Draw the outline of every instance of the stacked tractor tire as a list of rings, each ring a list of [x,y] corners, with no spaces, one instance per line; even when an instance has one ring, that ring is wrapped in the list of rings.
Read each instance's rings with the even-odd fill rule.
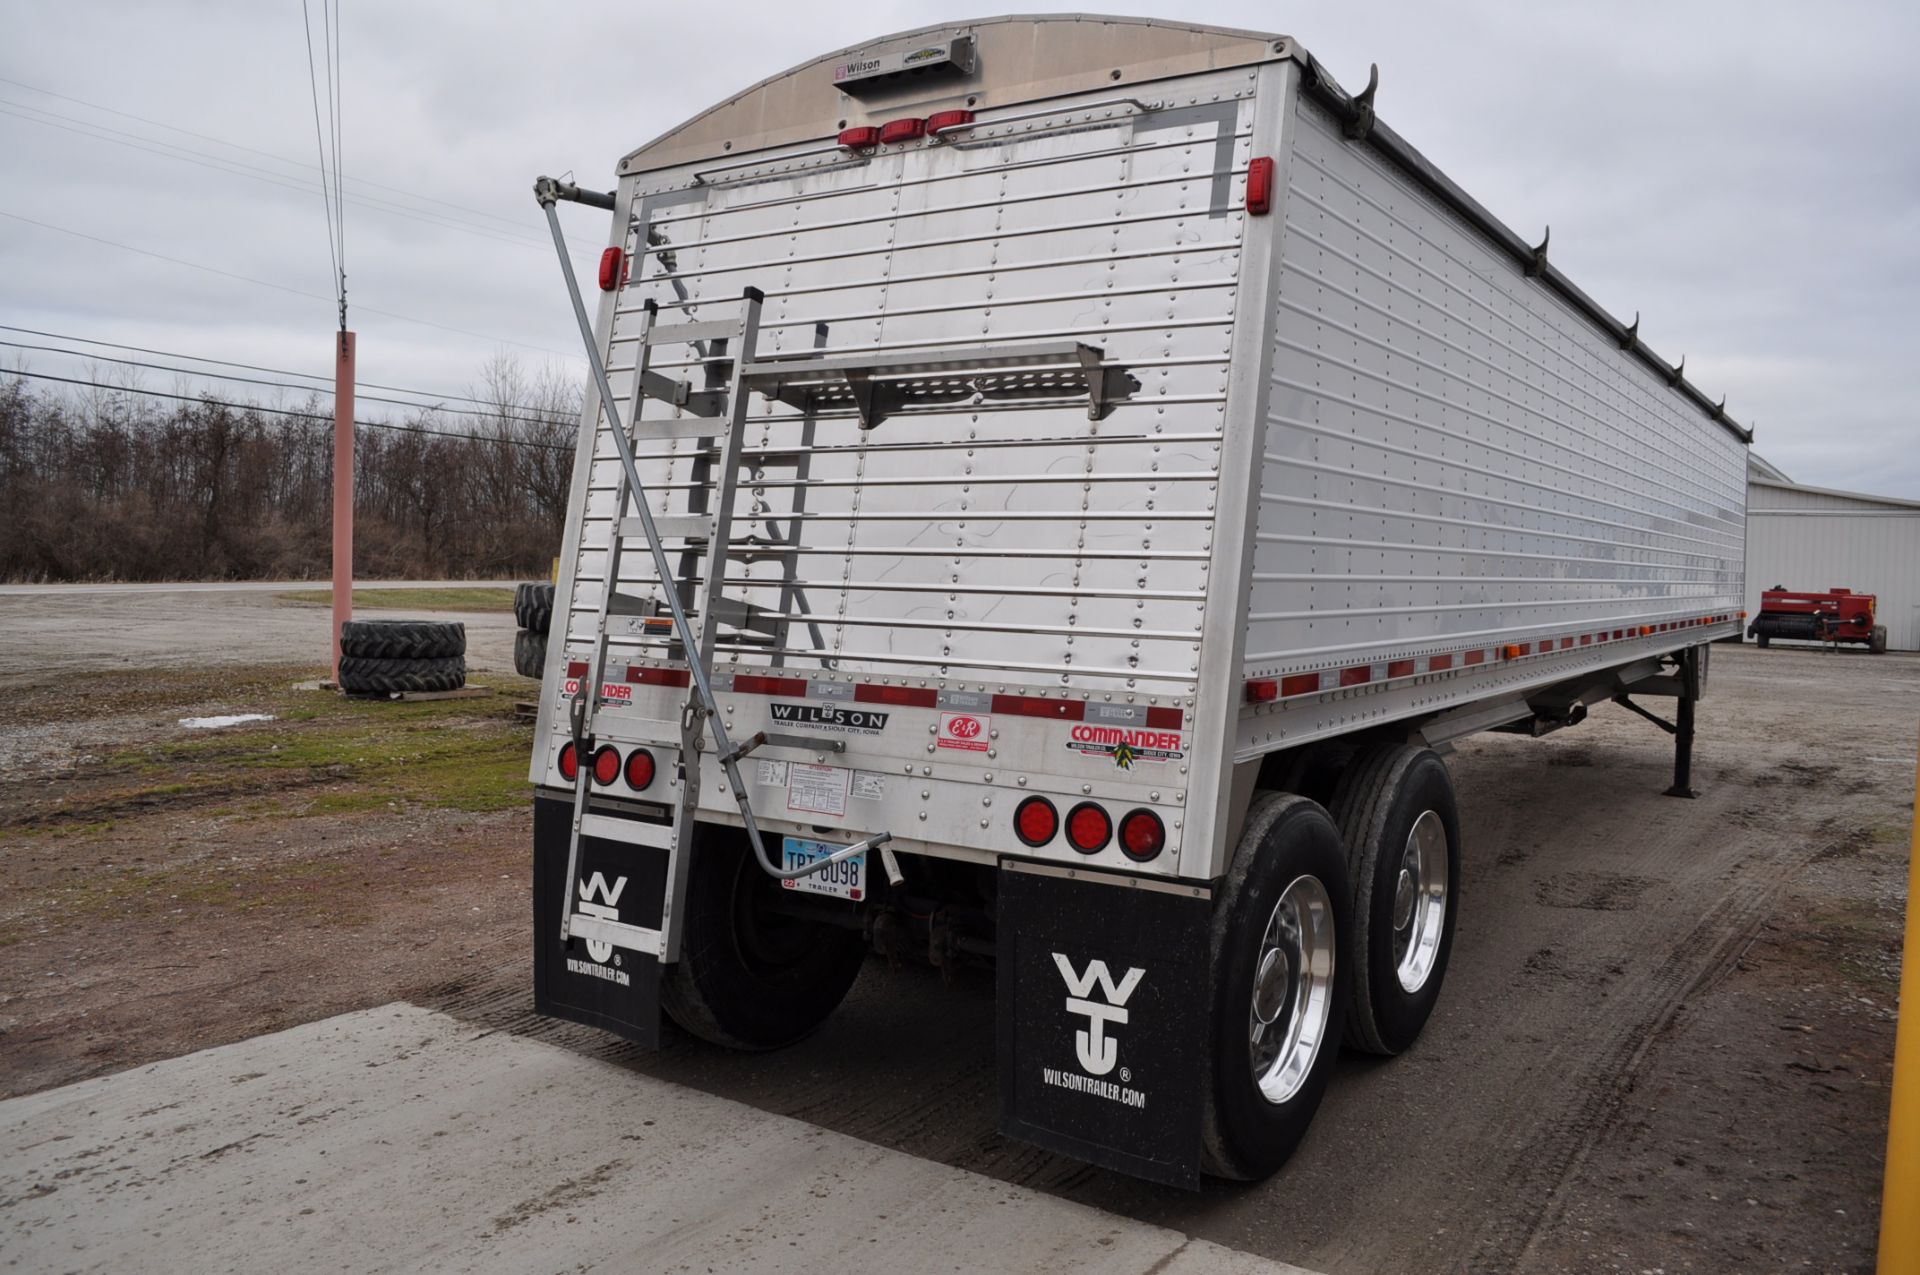
[[[514,610],[519,629],[515,643],[515,668],[520,675],[537,680],[543,677],[546,663],[548,633],[551,622],[555,590],[553,584],[521,584],[516,587]]]
[[[462,623],[424,620],[352,620],[342,626],[339,689],[350,694],[377,694],[442,692],[460,689],[465,683],[465,635]]]

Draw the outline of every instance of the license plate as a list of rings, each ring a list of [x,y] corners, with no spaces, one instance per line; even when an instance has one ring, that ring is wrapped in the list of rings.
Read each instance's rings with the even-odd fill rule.
[[[856,901],[864,899],[866,856],[864,852],[806,876],[781,881],[785,888]],[[784,840],[784,867],[789,870],[805,867],[828,857],[842,847],[829,843],[786,836]]]

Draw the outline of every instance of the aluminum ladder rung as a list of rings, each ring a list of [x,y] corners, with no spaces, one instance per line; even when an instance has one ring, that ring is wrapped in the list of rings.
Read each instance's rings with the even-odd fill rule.
[[[568,919],[567,938],[598,942],[656,957],[662,954],[662,934],[658,930],[590,916],[575,911]]]
[[[637,442],[679,439],[695,439],[717,437],[727,432],[729,424],[725,417],[712,414],[698,414],[678,417],[643,418],[636,426],[633,436]]]
[[[670,848],[676,839],[676,831],[673,826],[592,813],[583,813],[577,820],[580,835],[595,838],[664,849]]]
[[[653,522],[658,535],[663,539],[708,538],[711,530],[712,515],[693,514],[689,515],[654,515]],[[617,527],[621,537],[645,543],[645,527],[639,516],[628,516],[619,520]]]
[[[647,344],[654,346],[736,338],[741,334],[740,321],[734,320],[691,321],[670,325],[659,325],[650,328],[646,335]]]
[[[1054,364],[1072,368],[1096,367],[1103,359],[1102,348],[1071,340],[953,348],[938,348],[817,356],[802,355],[755,359],[744,366],[741,377],[749,386],[841,383],[849,372],[882,378],[975,371]]]

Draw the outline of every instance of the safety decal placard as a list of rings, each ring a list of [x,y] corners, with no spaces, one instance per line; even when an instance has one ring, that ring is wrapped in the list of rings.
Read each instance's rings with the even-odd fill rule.
[[[838,816],[845,816],[850,787],[851,771],[843,768],[794,762],[789,764],[787,809],[797,811]]]
[[[991,719],[987,715],[948,712],[942,714],[936,742],[939,748],[976,752],[987,752],[991,735]]]

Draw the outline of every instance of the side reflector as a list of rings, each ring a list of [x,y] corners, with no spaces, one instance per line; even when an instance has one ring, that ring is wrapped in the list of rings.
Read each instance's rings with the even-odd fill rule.
[[[1059,822],[1057,811],[1045,797],[1034,796],[1026,799],[1017,808],[1015,814],[1015,833],[1025,845],[1035,848],[1042,847],[1053,839],[1058,830]]]
[[[844,130],[837,136],[837,143],[842,149],[857,150],[870,149],[880,143],[880,129],[870,126],[859,126]]]
[[[643,748],[637,748],[629,755],[624,770],[625,779],[628,786],[636,791],[644,790],[652,783],[656,772],[655,760],[650,752]]]
[[[626,673],[626,681],[633,684],[654,685],[676,687],[686,687],[690,685],[690,674],[688,670],[645,666],[629,666]]]
[[[1269,157],[1257,157],[1251,160],[1248,171],[1246,199],[1246,211],[1252,215],[1264,215],[1271,212],[1275,169],[1275,161]]]
[[[733,681],[733,690],[742,693],[804,697],[807,693],[807,681],[803,678],[791,678],[752,674],[736,674]]]
[[[1151,811],[1139,809],[1131,812],[1121,820],[1119,837],[1121,850],[1132,860],[1146,862],[1156,857],[1164,849],[1165,833],[1161,819]]]
[[[594,753],[592,761],[594,781],[603,786],[612,784],[619,776],[621,771],[620,757],[617,749],[611,745],[604,745]]]
[[[599,286],[602,291],[614,291],[625,283],[627,275],[625,254],[620,247],[609,247],[603,253],[599,268]]]
[[[938,693],[934,688],[919,688],[870,684],[858,684],[855,689],[855,701],[925,708],[937,707]]]
[[[934,113],[925,120],[927,135],[937,136],[945,130],[973,123],[975,118],[974,114],[971,110],[958,109]]]
[[[1112,820],[1098,804],[1084,801],[1070,811],[1067,821],[1067,836],[1072,847],[1083,853],[1092,854],[1104,849],[1112,837]]]
[[[574,743],[570,741],[563,745],[558,758],[558,768],[561,775],[566,781],[573,782],[578,776],[578,760],[577,751]]]
[[[882,144],[890,144],[917,139],[925,135],[927,123],[925,118],[906,118],[887,122],[879,128],[878,141]]]

